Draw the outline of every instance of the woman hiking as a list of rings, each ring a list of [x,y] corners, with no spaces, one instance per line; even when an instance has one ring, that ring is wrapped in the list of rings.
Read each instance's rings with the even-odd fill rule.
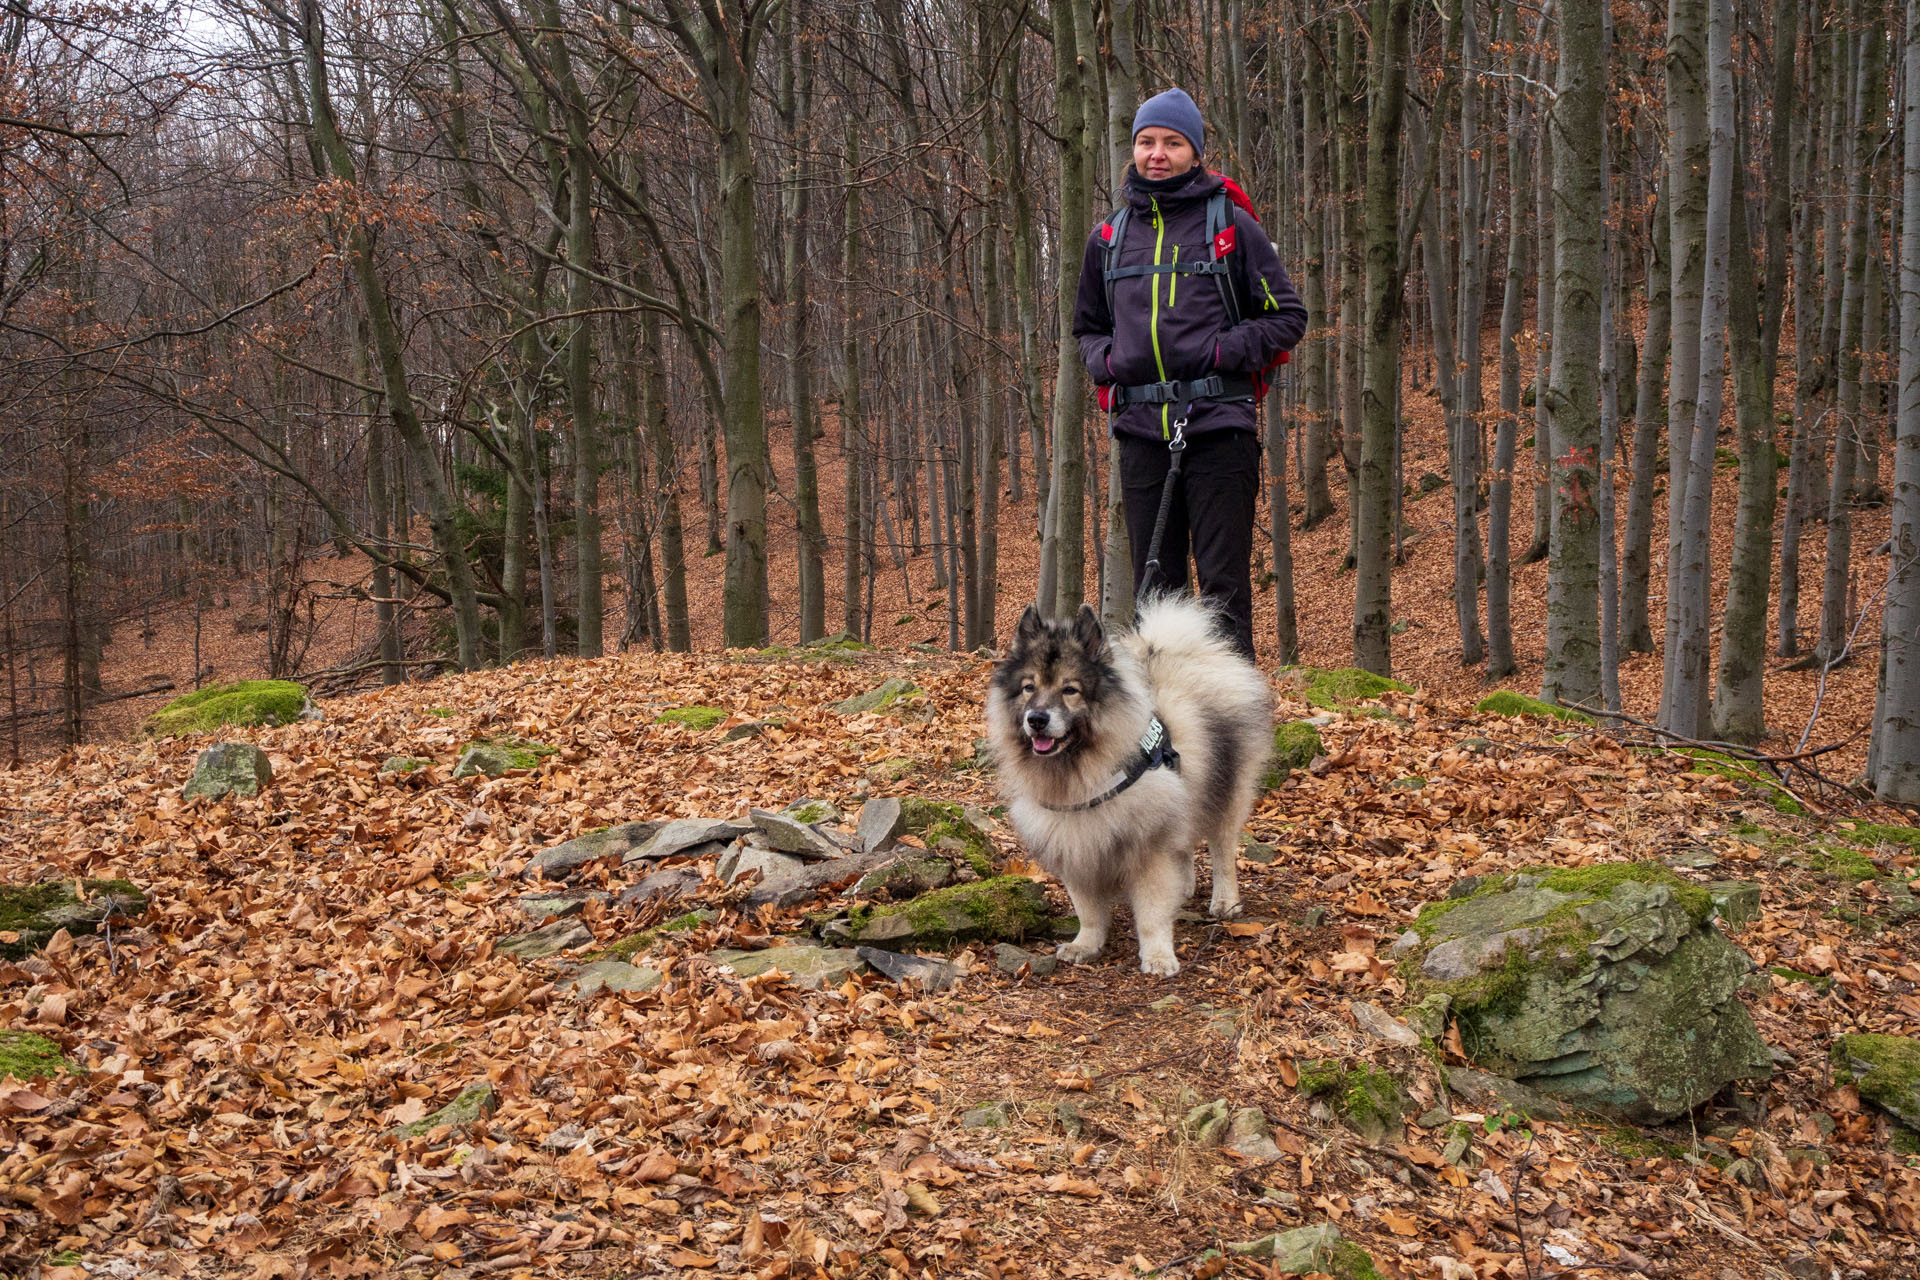
[[[1143,102],[1133,120],[1133,160],[1124,187],[1124,203],[1088,237],[1072,327],[1118,442],[1118,464],[1136,591],[1145,587],[1150,551],[1168,473],[1177,467],[1154,574],[1157,587],[1185,589],[1190,546],[1201,593],[1219,606],[1239,647],[1253,658],[1250,552],[1262,451],[1255,418],[1262,373],[1300,340],[1309,319],[1270,241],[1233,183],[1201,166],[1206,131],[1199,109],[1186,92],[1174,87]]]

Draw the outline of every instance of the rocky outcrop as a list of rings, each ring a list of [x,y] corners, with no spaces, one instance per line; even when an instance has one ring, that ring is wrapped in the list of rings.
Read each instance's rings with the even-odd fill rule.
[[[1716,909],[1711,893],[1657,864],[1609,864],[1492,877],[1422,911],[1407,945],[1395,944],[1412,1001],[1447,994],[1466,1050],[1478,1065],[1572,1107],[1637,1122],[1666,1120],[1693,1109],[1734,1081],[1767,1077],[1771,1059],[1736,991],[1752,963],[1710,923]]]
[[[534,855],[520,874],[527,878],[565,879],[581,866],[601,858],[621,857],[644,844],[668,824],[662,821],[644,821],[620,824],[589,832],[552,846]]]

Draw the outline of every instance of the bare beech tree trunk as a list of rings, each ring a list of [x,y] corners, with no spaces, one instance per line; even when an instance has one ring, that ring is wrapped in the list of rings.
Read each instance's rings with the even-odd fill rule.
[[[1774,376],[1785,289],[1788,193],[1780,183],[1767,192],[1765,289],[1764,302],[1756,294],[1745,210],[1744,161],[1734,164],[1732,204],[1730,313],[1740,464],[1737,513],[1712,710],[1713,736],[1727,741],[1756,742],[1765,734],[1763,683],[1777,478],[1774,412]],[[1776,172],[1788,158],[1795,105],[1792,87],[1795,42],[1785,34],[1792,30],[1792,0],[1776,0],[1771,149]]]
[[[1400,147],[1412,0],[1374,0],[1372,24],[1374,43],[1369,72],[1369,109],[1365,212],[1366,284],[1366,350],[1363,362],[1363,433],[1359,473],[1354,630],[1354,664],[1380,675],[1391,674],[1391,562],[1393,554],[1393,464],[1399,427],[1397,409],[1400,378],[1404,264],[1400,255]]]
[[[1849,626],[1848,596],[1852,573],[1851,523],[1861,414],[1863,353],[1862,347],[1867,255],[1874,236],[1874,207],[1868,197],[1884,111],[1882,61],[1885,39],[1873,26],[1880,6],[1870,0],[1856,0],[1855,11],[1862,48],[1858,61],[1852,113],[1853,145],[1849,171],[1846,261],[1841,307],[1832,479],[1828,495],[1828,521],[1820,632],[1815,652],[1816,661],[1828,665],[1838,662],[1847,649]]]
[[[1707,5],[1711,0],[1669,0],[1667,38],[1668,195],[1671,224],[1671,367],[1668,392],[1668,526],[1661,723],[1690,736],[1704,709],[1704,667],[1700,685],[1690,687],[1680,722],[1671,719],[1681,644],[1678,625],[1688,584],[1683,574],[1690,457],[1701,377],[1701,327],[1706,274],[1709,160],[1706,78]],[[1721,376],[1716,362],[1711,376]]]
[[[1478,527],[1480,418],[1483,407],[1480,331],[1485,306],[1479,155],[1482,145],[1479,122],[1482,93],[1477,77],[1480,52],[1476,10],[1480,0],[1460,0],[1461,80],[1458,285],[1455,336],[1459,373],[1450,444],[1454,521],[1454,597],[1456,620],[1462,642],[1461,665],[1476,665],[1483,659],[1485,646],[1479,623],[1479,584],[1485,567]]]
[[[1511,624],[1511,518],[1514,464],[1521,406],[1520,354],[1517,343],[1523,320],[1527,251],[1530,237],[1524,229],[1530,195],[1525,181],[1531,169],[1527,148],[1528,94],[1522,83],[1525,63],[1518,37],[1518,11],[1512,0],[1505,0],[1502,19],[1503,36],[1510,48],[1507,115],[1508,245],[1500,340],[1500,413],[1496,427],[1489,486],[1487,581],[1488,681],[1502,678],[1516,671]]]
[[[1665,425],[1664,386],[1671,320],[1670,225],[1666,179],[1663,173],[1657,184],[1646,270],[1647,311],[1635,398],[1628,503],[1622,557],[1621,645],[1627,652],[1654,653],[1649,606],[1654,489],[1658,444]]]
[[[1560,11],[1557,91],[1547,130],[1554,135],[1553,166],[1555,308],[1549,394],[1555,453],[1549,483],[1553,499],[1547,610],[1547,637],[1542,698],[1565,705],[1594,704],[1601,695],[1598,603],[1599,531],[1597,504],[1600,425],[1601,298],[1605,283],[1602,267],[1605,203],[1602,163],[1606,60],[1599,6],[1568,3]]]
[[[1724,399],[1724,367],[1730,272],[1736,268],[1730,259],[1734,154],[1731,54],[1732,0],[1704,0],[1709,13],[1706,64],[1709,83],[1710,160],[1706,211],[1704,268],[1694,416],[1685,463],[1680,533],[1674,543],[1678,564],[1669,568],[1669,615],[1673,623],[1671,674],[1663,685],[1660,723],[1677,734],[1699,738],[1707,723],[1709,709],[1712,511],[1716,437]]]
[[[1920,216],[1920,64],[1920,0],[1908,0],[1905,25],[1902,187],[1903,214],[1900,242],[1900,329],[1898,429],[1896,434],[1889,580],[1884,608],[1880,681],[1868,770],[1878,798],[1889,803],[1920,804]]]
[[[1325,226],[1327,205],[1325,148],[1327,144],[1326,76],[1318,55],[1305,56],[1301,184],[1305,199],[1304,301],[1309,317],[1307,333],[1295,354],[1304,390],[1300,451],[1305,508],[1301,528],[1313,529],[1334,513],[1327,473],[1331,436],[1330,371],[1333,338],[1327,315]]]
[[[795,477],[797,588],[800,643],[805,644],[825,635],[825,536],[821,520],[814,442],[818,427],[811,380],[813,353],[810,347],[808,228],[812,176],[806,170],[805,157],[812,149],[813,60],[810,40],[801,34],[795,9],[790,6],[784,13],[778,107],[793,153],[782,194],[786,224],[782,255],[782,290],[790,337],[787,386]]]

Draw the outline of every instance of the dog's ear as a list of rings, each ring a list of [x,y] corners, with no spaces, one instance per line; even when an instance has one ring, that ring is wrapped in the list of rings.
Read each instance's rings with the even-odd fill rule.
[[[1028,644],[1038,639],[1045,630],[1045,620],[1037,608],[1030,603],[1023,612],[1016,627],[1015,638],[1017,643]]]
[[[1083,603],[1072,625],[1072,638],[1090,660],[1101,657],[1105,642],[1105,635],[1098,615],[1091,605]]]

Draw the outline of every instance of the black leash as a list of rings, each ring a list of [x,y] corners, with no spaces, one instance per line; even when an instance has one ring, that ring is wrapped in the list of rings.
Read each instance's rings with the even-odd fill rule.
[[[1184,416],[1173,423],[1173,435],[1168,444],[1170,466],[1165,478],[1139,589],[1142,593],[1151,585],[1156,577],[1162,576],[1159,558],[1172,500],[1180,476],[1182,457],[1187,445],[1183,434],[1187,420]]]

